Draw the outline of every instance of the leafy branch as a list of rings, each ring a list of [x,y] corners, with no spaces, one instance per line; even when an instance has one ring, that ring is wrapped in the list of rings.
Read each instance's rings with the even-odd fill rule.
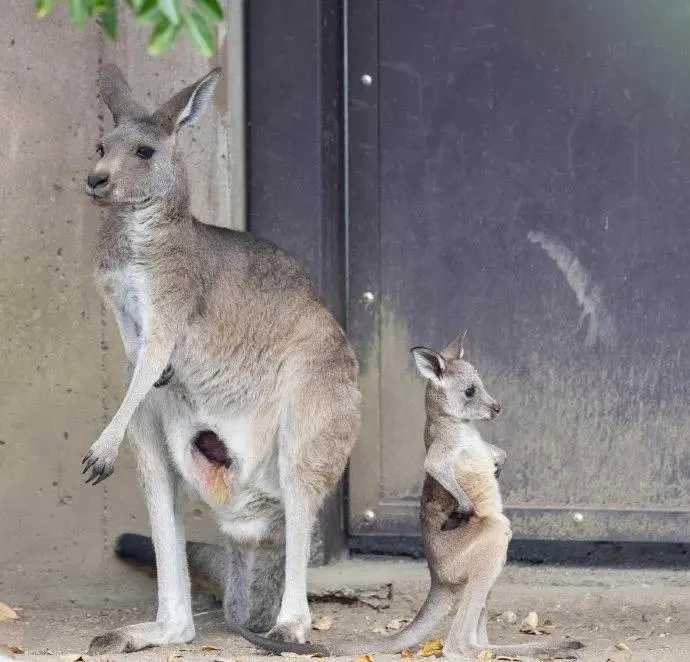
[[[194,45],[205,57],[210,57],[216,52],[216,38],[213,26],[224,19],[224,12],[219,0],[122,0],[132,12],[137,22],[151,26],[148,41],[148,51],[153,55],[160,55],[171,47],[182,30]],[[95,19],[105,34],[112,39],[116,39],[118,30],[118,11],[121,6],[119,0],[35,0],[36,15],[41,19],[52,13],[57,2],[66,2],[71,21],[82,29],[90,19]]]

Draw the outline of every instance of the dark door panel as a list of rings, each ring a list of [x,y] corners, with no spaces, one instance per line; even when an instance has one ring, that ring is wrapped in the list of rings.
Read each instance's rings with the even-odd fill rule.
[[[351,468],[351,531],[356,535],[416,535],[422,472],[422,385],[414,374],[407,348],[415,344],[441,345],[468,326],[468,358],[478,366],[491,393],[503,402],[505,414],[482,431],[509,452],[502,484],[517,538],[690,541],[690,361],[690,270],[690,4],[683,0],[652,3],[645,0],[533,0],[529,2],[430,0],[418,2],[351,0],[349,20],[350,293],[349,325],[361,357],[365,407],[364,433]]]

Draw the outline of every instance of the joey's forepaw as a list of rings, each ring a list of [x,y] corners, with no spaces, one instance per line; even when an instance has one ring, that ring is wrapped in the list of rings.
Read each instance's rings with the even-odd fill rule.
[[[104,480],[113,474],[117,455],[117,450],[112,450],[108,447],[103,447],[97,441],[87,453],[82,460],[82,474],[90,473],[85,482],[95,485]]]

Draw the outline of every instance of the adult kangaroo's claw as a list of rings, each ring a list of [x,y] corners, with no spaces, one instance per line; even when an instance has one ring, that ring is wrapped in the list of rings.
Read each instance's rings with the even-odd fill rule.
[[[95,485],[101,482],[113,474],[115,464],[117,457],[117,447],[106,443],[101,442],[96,442],[84,457],[82,461],[83,466],[82,470],[82,474],[90,473],[85,483]]]

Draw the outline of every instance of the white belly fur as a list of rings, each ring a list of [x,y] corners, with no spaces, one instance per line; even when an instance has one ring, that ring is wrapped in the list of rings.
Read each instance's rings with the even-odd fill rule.
[[[191,493],[210,506],[222,532],[238,540],[257,540],[261,538],[269,523],[275,516],[277,510],[282,510],[275,443],[274,435],[267,435],[249,414],[225,418],[203,412],[194,411],[170,389],[164,387],[160,389],[153,389],[146,399],[146,405],[152,409],[161,422],[172,461]],[[203,481],[193,457],[192,442],[198,432],[211,429],[223,440],[233,461],[232,468],[236,469],[234,488],[226,502],[220,504],[209,491]],[[256,507],[257,499],[266,507],[258,513]]]

